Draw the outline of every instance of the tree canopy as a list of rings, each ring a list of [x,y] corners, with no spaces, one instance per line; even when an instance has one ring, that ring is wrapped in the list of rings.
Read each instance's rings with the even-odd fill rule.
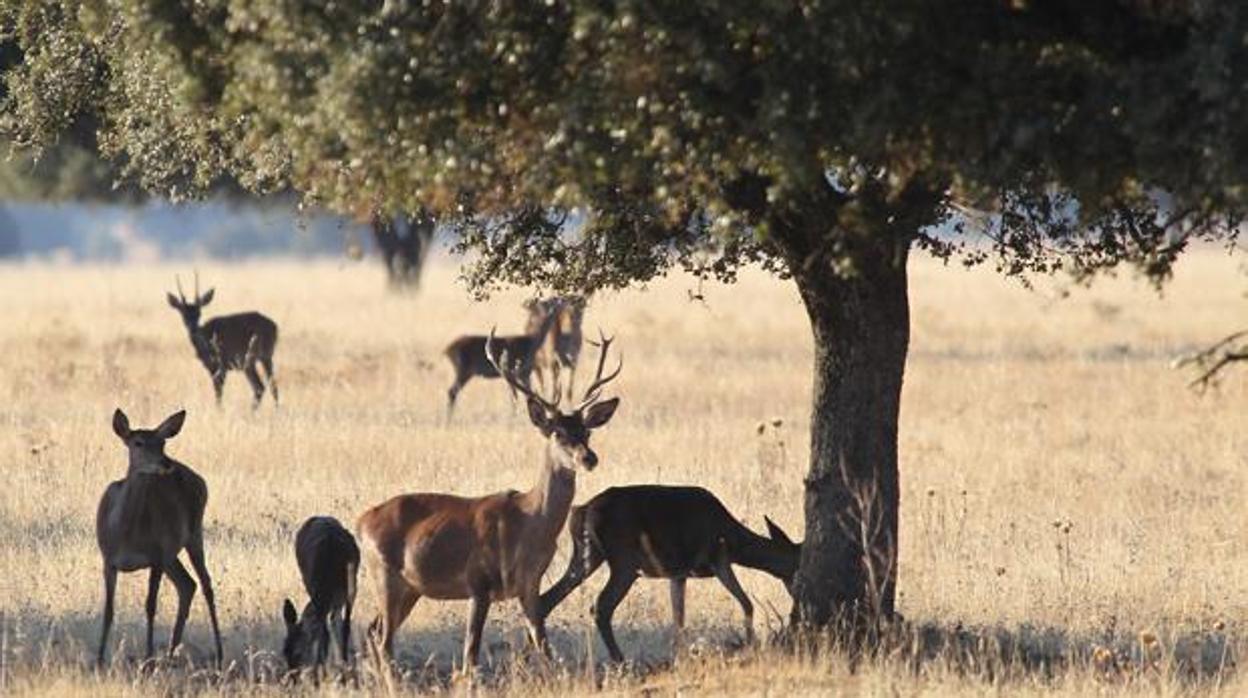
[[[477,224],[469,245],[494,254],[486,278],[585,286],[620,285],[660,273],[676,260],[728,275],[738,262],[771,256],[769,222],[817,191],[845,201],[828,230],[851,232],[872,200],[894,201],[920,188],[940,192],[942,201],[994,212],[990,232],[1006,270],[1048,269],[1062,260],[1093,269],[1128,259],[1164,272],[1185,235],[1237,220],[1244,206],[1245,12],[1227,3],[1120,0],[1104,3],[1000,1],[933,3],[924,0],[676,3],[552,1],[543,3],[475,2],[302,3],[8,0],[0,20],[26,58],[8,71],[5,131],[22,146],[53,146],[84,114],[98,120],[100,148],[123,163],[124,176],[173,196],[192,195],[229,174],[258,189],[292,187],[319,203],[348,213],[375,207],[397,211],[425,210]],[[543,214],[574,208],[585,212],[584,234],[571,244],[559,241]],[[947,239],[926,241],[939,252],[950,252]]]

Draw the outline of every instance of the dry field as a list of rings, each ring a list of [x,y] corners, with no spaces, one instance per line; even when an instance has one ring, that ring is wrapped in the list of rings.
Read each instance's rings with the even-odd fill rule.
[[[1233,667],[1248,651],[1248,368],[1232,374],[1217,392],[1197,397],[1168,365],[1175,355],[1248,324],[1248,282],[1236,260],[1208,250],[1187,258],[1162,297],[1130,279],[1104,281],[1062,299],[1056,280],[1028,292],[986,270],[969,272],[920,258],[913,263],[913,337],[902,419],[901,610],[922,632],[911,649],[852,666],[838,653],[795,656],[770,648],[737,650],[741,616],[728,595],[714,581],[691,583],[688,605],[693,646],[672,662],[666,583],[641,581],[616,615],[617,633],[634,666],[607,671],[587,612],[606,575],[601,571],[551,616],[557,667],[527,659],[517,604],[495,605],[487,630],[487,666],[475,686],[448,678],[462,638],[465,604],[421,601],[397,639],[402,681],[389,686],[365,670],[363,691],[512,690],[518,693],[610,692],[928,695],[1245,694],[1248,684]],[[472,494],[530,486],[540,463],[541,440],[498,382],[470,382],[450,427],[442,419],[450,369],[440,349],[459,333],[521,327],[520,293],[501,294],[488,304],[471,304],[448,262],[432,270],[420,296],[389,296],[376,266],[322,262],[201,266],[202,283],[218,288],[209,314],[261,308],[282,327],[275,360],[284,404],[252,414],[243,376],[231,373],[220,410],[176,314],[163,300],[178,268],[170,266],[0,266],[0,465],[0,694],[113,695],[277,692],[282,598],[302,599],[291,543],[295,527],[310,514],[332,514],[351,524],[365,507],[403,491],[430,490]],[[799,538],[811,353],[806,321],[791,285],[748,273],[736,287],[707,287],[705,304],[689,301],[684,277],[595,299],[586,323],[616,333],[626,368],[615,389],[624,402],[615,420],[594,438],[601,467],[578,478],[578,502],[621,482],[695,483],[712,489],[756,531],[766,513]],[[101,675],[91,669],[102,593],[92,517],[102,489],[125,472],[124,452],[108,426],[116,405],[145,427],[184,407],[189,420],[168,451],[200,472],[210,484],[206,552],[216,583],[229,669],[224,678],[202,670],[211,646],[204,604],[196,597],[182,658],[146,674],[134,665],[142,643],[144,573],[121,576],[111,667]],[[790,608],[782,585],[760,573],[741,571],[742,582],[758,602],[757,627],[765,635]],[[169,636],[176,595],[166,582],[157,627],[158,644]],[[356,614],[362,626],[375,612],[371,584],[364,578]],[[547,580],[564,569],[565,540]],[[351,687],[326,685],[326,693],[355,693]]]

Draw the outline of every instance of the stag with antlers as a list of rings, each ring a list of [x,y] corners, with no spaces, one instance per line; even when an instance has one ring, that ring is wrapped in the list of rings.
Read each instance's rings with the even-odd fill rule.
[[[536,484],[527,492],[508,491],[474,499],[446,494],[411,494],[395,497],[365,512],[357,524],[366,562],[378,584],[381,613],[372,628],[385,656],[392,655],[394,635],[419,598],[471,600],[464,650],[465,667],[477,664],[483,626],[492,602],[519,598],[533,645],[547,652],[545,626],[540,606],[540,581],[556,550],[558,534],[564,526],[575,492],[576,469],[593,470],[599,459],[589,445],[591,431],[606,425],[616,411],[620,399],[601,400],[602,389],[620,374],[623,360],[613,373],[602,376],[611,339],[602,338],[597,373],[580,403],[570,411],[560,410],[558,393],[548,401],[507,369],[508,360],[491,331],[485,353],[508,384],[526,397],[530,420],[546,440],[545,456]]]
[[[196,272],[194,295],[190,301],[185,297],[179,278],[174,276],[179,296],[167,293],[168,303],[181,314],[197,357],[211,376],[217,402],[221,403],[226,374],[230,370],[242,370],[253,389],[253,409],[259,406],[265,390],[265,381],[261,379],[258,367],[263,366],[274,404],[278,404],[278,392],[273,366],[273,355],[277,339],[277,325],[273,320],[258,312],[248,312],[216,317],[200,325],[201,309],[211,302],[214,296],[214,288],[201,295]]]

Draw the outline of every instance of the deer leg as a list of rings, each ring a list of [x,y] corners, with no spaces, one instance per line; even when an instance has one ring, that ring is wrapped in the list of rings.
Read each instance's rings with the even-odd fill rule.
[[[222,644],[219,628],[217,612],[215,606],[215,595],[211,578],[206,567],[201,535],[194,537],[187,547],[188,555],[195,573],[203,587],[203,593],[209,612],[211,626],[214,637],[217,669],[221,667],[223,657]]]
[[[279,402],[279,396],[271,357],[261,357],[260,361],[265,371],[268,385],[275,407]]]
[[[637,578],[637,574],[634,570],[625,571],[621,568],[611,569],[611,575],[606,586],[599,595],[594,610],[596,624],[611,657],[614,662],[623,662],[624,658],[614,637],[611,621],[615,610],[626,595]]]
[[[114,604],[116,587],[117,569],[106,562],[103,569],[104,587],[104,604],[102,614],[102,627],[97,657],[97,665],[103,668],[105,661],[107,642],[114,616]]]
[[[350,639],[352,616],[352,603],[348,602],[344,607],[340,624],[339,641],[341,658],[344,665],[350,665]]]
[[[397,572],[386,570],[381,585],[381,596],[383,612],[381,619],[381,645],[384,656],[388,658],[393,657],[393,640],[398,629],[410,613],[419,597]]]
[[[174,556],[164,564],[164,571],[174,584],[178,594],[178,608],[167,653],[171,656],[181,641],[183,631],[189,612],[190,607],[197,585],[181,562]]]
[[[448,424],[452,416],[458,394],[462,390],[468,379],[467,377],[457,374],[454,382],[448,390],[447,417]]]
[[[226,370],[223,368],[212,374],[212,381],[217,405],[220,406],[222,402],[223,392],[223,388],[226,377]]]
[[[574,392],[576,367],[576,363],[568,363],[568,374],[567,395],[569,401],[575,401]]]
[[[328,658],[330,643],[330,638],[329,627],[332,617],[326,616],[319,625],[318,631],[317,652],[317,656],[316,660],[318,673],[322,668]]]
[[[253,391],[253,410],[259,407],[265,389],[264,384],[259,375],[257,368],[257,364],[253,362],[244,369],[244,373]]]
[[[604,560],[596,547],[585,537],[583,519],[578,513],[574,513],[569,528],[573,542],[573,551],[566,570],[562,577],[540,597],[540,609],[544,620],[565,598],[595,572]]]
[[[747,642],[754,642],[754,635],[752,622],[753,612],[753,605],[737,579],[728,560],[721,560],[714,569],[716,576],[721,583],[739,603],[743,611],[745,624],[745,633]]]
[[[686,578],[672,578],[669,584],[670,601],[672,608],[674,630],[673,637],[673,644],[675,651],[679,652],[685,621]]]
[[[478,658],[484,626],[491,603],[489,592],[476,592],[471,600],[464,649],[464,665],[465,669],[478,667]]]
[[[147,595],[145,609],[147,623],[146,634],[146,653],[145,657],[150,659],[154,654],[154,620],[158,607],[158,595],[163,573],[160,567],[155,565],[150,568]]]
[[[541,612],[541,603],[538,583],[534,583],[533,587],[522,594],[520,600],[528,628],[530,639],[535,649],[539,651],[548,658],[551,656],[549,645],[547,641],[545,622],[545,617]]]

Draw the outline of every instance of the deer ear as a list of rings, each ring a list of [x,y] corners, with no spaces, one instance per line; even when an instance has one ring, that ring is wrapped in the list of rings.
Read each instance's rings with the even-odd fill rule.
[[[606,424],[613,416],[620,402],[620,398],[611,398],[611,399],[594,404],[587,409],[583,418],[584,426],[589,429],[596,429]]]
[[[113,430],[117,436],[124,440],[130,435],[131,431],[128,418],[120,408],[116,408],[113,417]]]
[[[215,289],[209,289],[199,299],[198,303],[201,307],[205,306],[211,302],[215,293]]]
[[[297,624],[298,620],[298,615],[296,609],[291,600],[287,598],[284,601],[282,611],[284,620],[287,626],[293,626]]]
[[[530,418],[533,424],[545,433],[549,431],[550,427],[550,418],[545,407],[538,401],[530,397],[527,402],[527,405]]]
[[[181,410],[169,417],[154,430],[161,438],[166,439],[172,438],[178,434],[183,426],[186,415],[185,410]]]
[[[774,541],[793,546],[797,546],[783,530],[768,517],[764,517],[770,538]]]
[[[176,309],[181,310],[182,306],[181,302],[174,296],[170,293],[167,293],[167,301],[169,305]]]

